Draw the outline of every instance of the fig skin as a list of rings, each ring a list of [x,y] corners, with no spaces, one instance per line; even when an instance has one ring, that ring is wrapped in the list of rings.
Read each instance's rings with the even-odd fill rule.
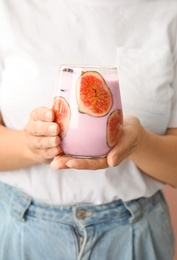
[[[62,140],[66,134],[68,129],[70,119],[71,115],[71,112],[70,107],[68,103],[64,98],[60,96],[56,96],[54,99],[53,103],[53,107],[52,108],[54,112],[55,116],[55,121],[58,125],[60,129],[60,135],[59,133],[61,140]]]
[[[121,135],[122,131],[123,118],[122,111],[121,109],[115,109],[109,116],[107,122],[107,145],[111,148],[117,143]]]
[[[77,97],[78,109],[80,113],[84,113],[95,117],[102,117],[108,114],[108,113],[112,107],[113,103],[112,93],[111,92],[104,79],[101,75],[101,74],[96,71],[86,71],[79,77],[76,84],[77,92]]]

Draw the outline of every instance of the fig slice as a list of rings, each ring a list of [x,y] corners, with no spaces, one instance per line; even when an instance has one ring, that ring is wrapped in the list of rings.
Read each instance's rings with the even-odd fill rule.
[[[109,147],[113,147],[117,142],[119,139],[121,135],[121,131],[123,122],[122,110],[120,109],[115,109],[109,116],[107,122],[107,143]]]
[[[53,108],[52,108],[55,114],[55,121],[58,125],[60,129],[60,136],[62,140],[66,134],[68,127],[70,119],[71,114],[70,107],[68,103],[64,98],[60,96],[56,96],[54,99],[53,104]]]
[[[78,108],[79,112],[87,114],[93,116],[98,117],[102,117],[106,115],[110,110],[112,106],[113,103],[112,94],[104,79],[101,75],[101,74],[96,71],[86,71],[79,77],[76,84],[77,90],[77,98]]]

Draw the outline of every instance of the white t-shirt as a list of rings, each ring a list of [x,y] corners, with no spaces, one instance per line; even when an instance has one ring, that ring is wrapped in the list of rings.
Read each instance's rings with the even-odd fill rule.
[[[0,5],[0,66],[1,70],[0,101],[0,109],[7,127],[13,129],[23,129],[28,120],[30,112],[35,108],[41,106],[51,107],[54,93],[54,88],[58,70],[59,64],[89,64],[118,67],[121,94],[124,114],[131,114],[137,116],[144,127],[157,134],[164,134],[168,127],[177,127],[177,70],[176,66],[177,54],[177,1],[109,0],[57,0],[49,1],[35,0],[31,1],[25,0],[1,0]],[[151,196],[164,185],[140,171],[131,160],[126,159],[119,166],[96,171],[86,170],[52,170],[49,165],[40,165],[16,171],[0,172],[0,181],[7,183],[21,189],[34,198],[46,203],[64,205],[84,202],[97,204],[109,202],[118,199],[129,200],[144,196]]]

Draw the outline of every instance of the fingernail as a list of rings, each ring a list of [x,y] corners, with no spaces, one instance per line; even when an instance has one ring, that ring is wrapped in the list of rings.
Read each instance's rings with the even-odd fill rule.
[[[56,144],[56,137],[51,137],[50,140],[50,144],[53,146],[57,145]]]
[[[109,165],[110,167],[114,167],[115,166],[117,161],[117,156],[119,155],[116,154],[110,158],[109,161]]]
[[[73,168],[73,165],[71,161],[68,161],[66,164],[67,167],[72,168]]]
[[[56,125],[51,125],[48,127],[48,131],[51,133],[56,133],[57,132],[57,128]]]
[[[52,119],[52,113],[50,112],[46,112],[45,114],[45,118],[47,121],[51,121]]]
[[[55,170],[58,170],[59,168],[56,162],[54,161],[56,160],[52,161],[50,164],[50,167]]]

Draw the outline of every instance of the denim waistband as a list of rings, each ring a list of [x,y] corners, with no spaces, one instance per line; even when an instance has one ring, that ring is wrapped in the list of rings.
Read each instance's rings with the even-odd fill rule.
[[[87,226],[93,223],[99,223],[107,220],[114,219],[118,219],[124,221],[125,219],[129,219],[132,222],[136,221],[141,216],[144,209],[153,205],[154,205],[163,199],[162,193],[160,191],[151,197],[147,198],[140,198],[132,201],[124,202],[121,200],[114,201],[110,203],[101,205],[81,204],[72,205],[64,206],[57,206],[47,205],[43,203],[37,201],[33,199],[28,195],[21,191],[13,187],[3,183],[0,183],[0,200],[7,204],[12,214],[17,220],[24,221],[26,216],[31,216],[42,219],[74,225],[74,223],[79,221],[82,226]]]

